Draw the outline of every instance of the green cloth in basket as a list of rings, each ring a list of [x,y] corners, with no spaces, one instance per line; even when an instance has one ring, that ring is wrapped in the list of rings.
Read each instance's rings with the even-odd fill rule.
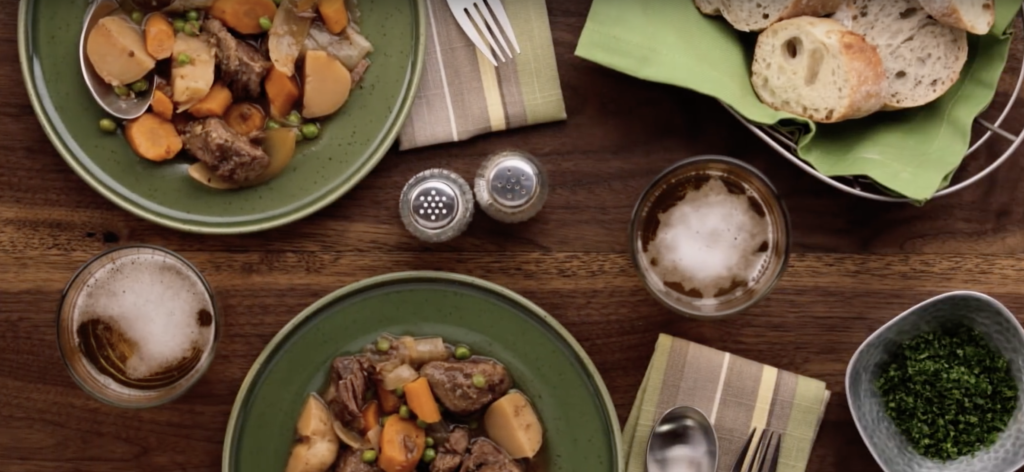
[[[749,82],[750,65],[755,34],[735,31],[723,18],[703,16],[690,0],[594,0],[576,52],[577,56],[641,79],[684,87],[718,99],[752,122],[789,128],[796,124],[801,130],[798,155],[823,174],[830,176],[868,176],[891,191],[922,203],[947,185],[969,146],[973,119],[985,109],[992,99],[1008,57],[1012,19],[1021,6],[1020,1],[996,0],[996,24],[986,36],[969,35],[969,57],[959,80],[943,97],[923,107],[895,112],[879,112],[865,118],[834,124],[817,124],[784,112],[777,111],[760,102]]]

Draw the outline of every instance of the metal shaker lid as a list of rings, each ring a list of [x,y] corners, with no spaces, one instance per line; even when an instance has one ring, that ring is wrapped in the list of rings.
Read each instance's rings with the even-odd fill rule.
[[[454,238],[464,232],[472,219],[474,208],[473,194],[467,182],[461,177],[453,172],[443,169],[430,169],[414,176],[405,186],[400,197],[400,214],[404,225],[408,231],[423,241],[432,242],[443,242]]]
[[[483,163],[476,175],[474,189],[477,201],[483,211],[493,218],[506,223],[514,223],[528,220],[539,212],[546,200],[548,180],[545,172],[537,159],[528,153],[517,150],[509,150],[493,154]]]

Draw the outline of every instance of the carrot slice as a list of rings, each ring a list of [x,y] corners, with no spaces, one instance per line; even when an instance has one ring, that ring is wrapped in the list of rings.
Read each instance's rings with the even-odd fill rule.
[[[295,77],[290,77],[274,67],[269,72],[265,79],[264,84],[270,105],[271,117],[278,120],[284,119],[292,110],[295,103],[298,99],[300,95],[300,90],[299,85]]]
[[[160,117],[168,121],[172,120],[174,113],[174,105],[172,101],[169,97],[159,90],[155,90],[151,104],[152,111]]]
[[[148,53],[156,59],[160,60],[169,58],[173,52],[176,34],[172,25],[168,19],[161,14],[152,14],[147,19],[144,26],[145,45]]]
[[[148,160],[156,162],[164,161],[173,158],[183,148],[183,143],[174,126],[171,122],[163,119],[153,113],[145,113],[139,117],[128,122],[124,129],[127,141],[137,155]]]
[[[213,117],[218,117],[223,116],[232,103],[233,98],[229,89],[219,82],[214,84],[209,93],[202,100],[191,107],[189,111],[192,115],[198,118]]]
[[[348,13],[345,4],[345,0],[320,0],[319,5],[319,11],[323,19],[325,25],[330,32],[334,34],[339,34],[348,26],[349,20]]]
[[[385,423],[380,440],[380,454],[378,460],[378,466],[385,472],[410,472],[414,471],[424,452],[426,435],[424,430],[418,427],[414,421],[401,419],[398,415],[391,415]]]
[[[401,403],[400,399],[391,391],[384,389],[381,381],[376,382],[378,396],[380,400],[383,413],[388,414],[393,414],[398,413]]]
[[[273,0],[216,0],[208,11],[211,16],[221,21],[225,25],[241,34],[248,35],[265,33],[260,23],[260,18],[265,17],[271,20],[275,18],[277,8]]]
[[[426,378],[421,377],[410,383],[405,385],[404,390],[407,403],[412,412],[416,414],[418,418],[428,423],[435,423],[441,421],[441,415],[440,410]]]
[[[378,425],[380,418],[380,407],[379,403],[375,401],[372,401],[366,405],[362,411],[362,416],[364,424],[363,433],[365,434]]]

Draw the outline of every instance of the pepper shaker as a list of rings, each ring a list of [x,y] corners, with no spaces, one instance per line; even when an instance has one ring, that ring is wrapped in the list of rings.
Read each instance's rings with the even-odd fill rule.
[[[492,218],[505,223],[517,223],[526,221],[535,216],[542,208],[546,200],[548,192],[548,180],[546,172],[535,157],[523,151],[517,150],[506,150],[494,154],[488,157],[477,172],[474,188],[476,199],[482,210]]]
[[[468,183],[456,173],[445,169],[429,169],[414,176],[406,185],[400,197],[400,214],[404,225],[408,231],[421,240],[433,243],[448,241],[462,234],[468,227],[472,219],[474,208],[473,193]]]

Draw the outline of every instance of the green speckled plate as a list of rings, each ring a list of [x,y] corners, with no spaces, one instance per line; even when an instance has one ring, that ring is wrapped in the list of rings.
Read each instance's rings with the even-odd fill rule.
[[[448,342],[468,344],[475,353],[499,359],[509,370],[518,388],[524,391],[534,403],[545,430],[541,455],[547,458],[547,466],[538,469],[545,472],[620,472],[624,470],[619,425],[615,411],[602,379],[582,348],[556,320],[528,300],[502,287],[469,276],[432,272],[386,274],[347,286],[313,304],[284,327],[261,353],[242,384],[229,420],[224,447],[222,467],[223,472],[283,471],[290,452],[296,421],[306,395],[324,385],[330,361],[337,355],[357,352],[383,332],[414,335],[440,335]]]
[[[375,167],[395,140],[415,96],[423,63],[425,32],[423,0],[374,0],[361,2],[362,30],[375,46],[371,66],[363,82],[340,112],[325,122],[320,139],[300,145],[296,158],[283,175],[265,185],[245,190],[227,192],[208,189],[187,177],[188,160],[181,158],[157,165],[136,157],[121,135],[106,135],[99,130],[97,123],[105,114],[93,100],[82,77],[77,52],[87,0],[22,0],[19,7],[18,30],[19,51],[24,79],[33,107],[48,137],[73,170],[94,189],[124,209],[143,218],[180,231],[217,234],[246,233],[264,230],[296,221],[328,205],[350,190]]]

